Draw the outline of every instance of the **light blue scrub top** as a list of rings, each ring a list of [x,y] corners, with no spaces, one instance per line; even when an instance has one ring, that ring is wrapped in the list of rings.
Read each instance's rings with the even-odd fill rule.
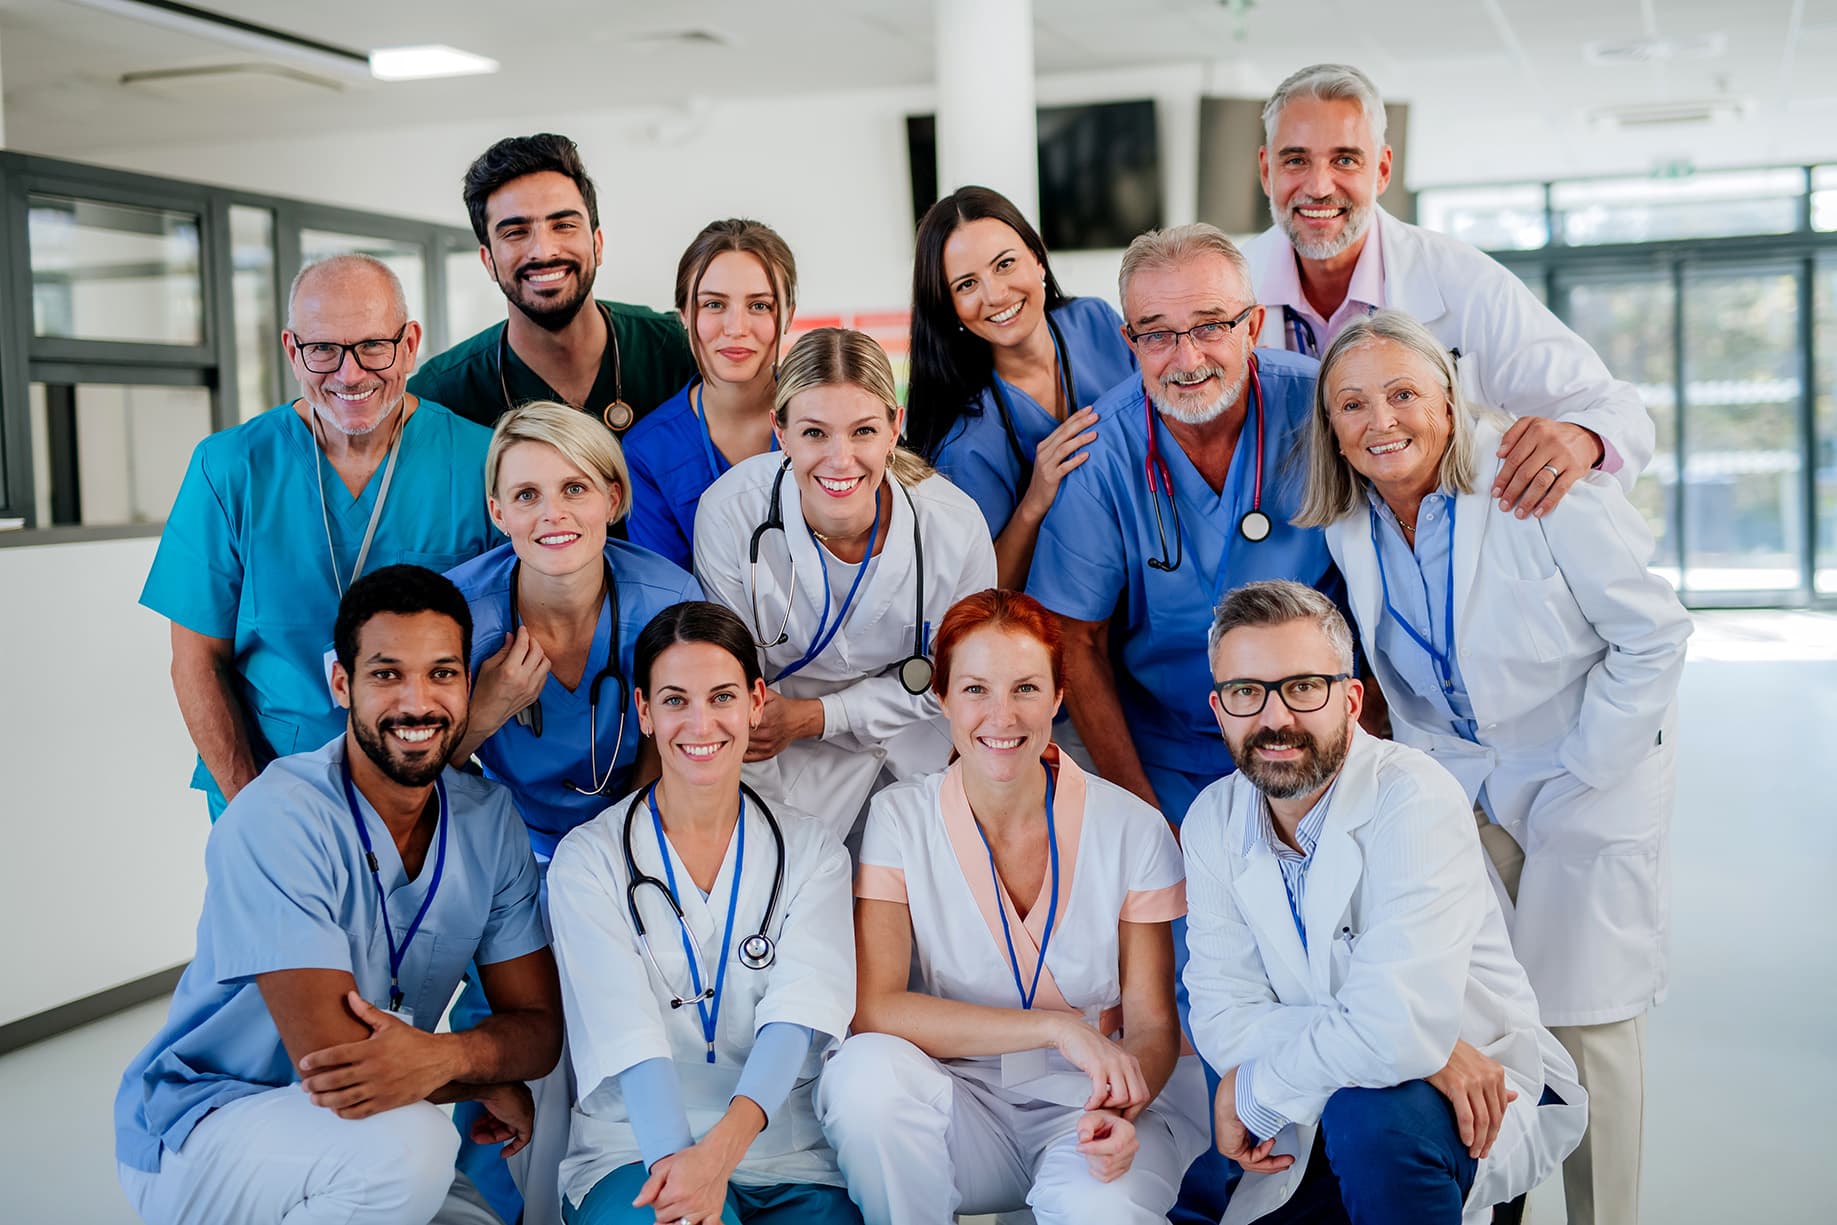
[[[676,603],[705,598],[698,582],[682,569],[651,552],[626,541],[608,539],[605,550],[618,590],[620,615],[619,644],[620,669],[626,680],[624,738],[605,794],[578,794],[563,781],[592,788],[589,737],[591,680],[606,663],[610,625],[607,605],[603,602],[587,664],[578,687],[571,691],[551,674],[542,689],[543,736],[513,718],[482,744],[476,754],[490,778],[507,785],[528,828],[531,846],[546,861],[564,834],[604,811],[611,797],[625,793],[642,736],[630,687],[636,637],[659,612]],[[516,557],[508,542],[448,573],[469,604],[474,620],[472,671],[500,649],[510,628],[510,574]],[[598,720],[599,770],[606,771],[618,738],[620,686],[611,678],[603,682]]]
[[[1040,530],[1027,590],[1053,612],[1078,620],[1101,621],[1120,613],[1111,637],[1119,697],[1140,757],[1149,766],[1221,778],[1233,768],[1208,705],[1210,678],[1206,643],[1214,606],[1223,593],[1254,580],[1286,578],[1314,585],[1344,604],[1344,589],[1320,529],[1297,529],[1289,523],[1301,506],[1305,473],[1295,451],[1304,445],[1318,362],[1283,351],[1257,349],[1267,428],[1262,442],[1264,511],[1272,522],[1270,536],[1253,544],[1238,534],[1239,519],[1253,504],[1256,417],[1252,402],[1221,493],[1215,495],[1155,414],[1156,447],[1170,474],[1179,508],[1185,556],[1179,568],[1166,574],[1146,564],[1163,556],[1146,478],[1147,421],[1141,380],[1113,388],[1097,405],[1102,421],[1087,462],[1068,473]],[[1159,495],[1170,561],[1175,554],[1175,527],[1164,495]]]
[[[299,1080],[255,979],[273,971],[322,969],[350,971],[362,996],[380,1007],[387,1002],[391,975],[381,905],[342,787],[343,736],[320,749],[275,761],[229,805],[206,844],[208,880],[194,958],[180,980],[165,1025],[125,1070],[115,1101],[116,1159],[132,1168],[156,1173],[164,1150],[177,1150],[210,1109]],[[443,776],[448,796],[447,852],[438,891],[404,957],[398,979],[417,1028],[433,1031],[470,961],[487,965],[515,959],[548,945],[537,904],[537,869],[508,791],[483,779],[447,769]],[[359,803],[388,893],[388,913],[398,941],[413,921],[433,876],[440,835],[437,830],[419,876],[408,881],[393,838],[360,790]]]
[[[1030,478],[1007,435],[994,389],[983,389],[974,406],[963,412],[937,451],[933,465],[979,504],[989,525],[991,537],[998,536],[1012,516]],[[1121,381],[1138,377],[1135,355],[1121,334],[1122,320],[1115,310],[1099,298],[1073,298],[1062,304],[1050,316],[1062,339],[1072,375],[1074,410],[1094,404]],[[1029,464],[1039,443],[1062,423],[1024,391],[1000,379],[1022,452]]]
[[[343,732],[346,714],[331,697],[325,666],[339,603],[321,508],[312,432],[288,404],[206,438],[196,446],[140,598],[142,605],[199,634],[232,640],[243,701],[252,717],[257,763],[315,748]],[[498,538],[485,506],[484,463],[491,432],[423,399],[404,425],[397,466],[366,564],[366,573],[394,563],[414,563],[440,573],[485,551]],[[327,462],[323,485],[340,579],[348,586],[382,479],[383,465],[355,500]],[[220,808],[222,795],[200,758],[191,779]]]
[[[1448,636],[1449,563],[1453,536],[1452,497],[1439,490],[1424,497],[1418,513],[1416,550],[1410,549],[1392,512],[1375,491],[1367,493],[1378,520],[1377,547],[1391,606],[1449,660],[1453,688],[1445,688],[1438,665],[1403,629],[1389,608],[1381,608],[1375,646],[1415,694],[1427,702],[1454,733],[1469,742],[1478,743],[1477,725],[1456,652]]]

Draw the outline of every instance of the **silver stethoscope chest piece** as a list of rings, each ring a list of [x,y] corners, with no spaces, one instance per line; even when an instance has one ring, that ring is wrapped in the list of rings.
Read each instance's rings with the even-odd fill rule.
[[[934,666],[931,660],[924,655],[916,654],[905,658],[898,666],[898,677],[902,686],[910,695],[919,696],[925,693],[931,688],[934,672]]]
[[[1239,530],[1244,539],[1251,542],[1261,542],[1271,534],[1272,524],[1268,515],[1259,510],[1253,509],[1245,514],[1240,521]]]
[[[743,965],[752,970],[763,970],[775,962],[775,942],[769,937],[759,932],[744,938],[739,946],[739,959]]]

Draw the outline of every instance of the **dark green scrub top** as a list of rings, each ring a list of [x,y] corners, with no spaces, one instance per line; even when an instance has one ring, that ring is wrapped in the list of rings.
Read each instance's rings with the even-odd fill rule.
[[[610,313],[620,359],[619,379],[615,380],[613,346],[608,345],[586,408],[596,417],[616,398],[623,398],[639,418],[673,396],[697,371],[678,316],[627,303],[601,302]],[[489,428],[511,405],[504,402],[505,385],[513,403],[562,399],[507,346],[502,386],[498,369],[499,341],[507,324],[498,323],[454,345],[427,362],[408,382],[408,390]]]

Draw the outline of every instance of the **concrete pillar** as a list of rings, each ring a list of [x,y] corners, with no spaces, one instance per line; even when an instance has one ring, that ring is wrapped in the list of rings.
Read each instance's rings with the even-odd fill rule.
[[[1039,207],[1032,12],[1032,0],[937,0],[935,8],[938,180],[940,197],[970,183],[988,186],[1007,196],[1023,214],[1038,223]]]

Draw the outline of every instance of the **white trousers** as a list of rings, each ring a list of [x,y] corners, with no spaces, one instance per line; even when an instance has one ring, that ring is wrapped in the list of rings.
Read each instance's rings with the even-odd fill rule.
[[[1645,1013],[1624,1020],[1597,1025],[1549,1027],[1576,1063],[1578,1079],[1589,1095],[1589,1122],[1582,1140],[1563,1166],[1567,1221],[1573,1225],[1638,1225],[1643,1148]],[[1485,820],[1476,808],[1481,840],[1509,896],[1515,900],[1524,861],[1523,851],[1506,830]]]
[[[134,1210],[150,1225],[495,1225],[497,1218],[467,1180],[452,1169],[459,1138],[448,1116],[425,1101],[359,1120],[345,1120],[312,1102],[297,1084],[242,1098],[209,1113],[193,1130],[180,1150],[165,1152],[157,1174],[118,1166],[121,1183]]]
[[[868,1225],[949,1225],[955,1213],[984,1214],[1030,1207],[1039,1225],[1163,1225],[1187,1166],[1204,1147],[1207,1139],[1178,1116],[1149,1107],[1135,1122],[1140,1148],[1129,1170],[1111,1183],[1098,1182],[1077,1150],[1080,1108],[1017,1098],[955,1073],[905,1040],[882,1034],[853,1035],[825,1068],[817,1092],[817,1110],[853,1197]]]

